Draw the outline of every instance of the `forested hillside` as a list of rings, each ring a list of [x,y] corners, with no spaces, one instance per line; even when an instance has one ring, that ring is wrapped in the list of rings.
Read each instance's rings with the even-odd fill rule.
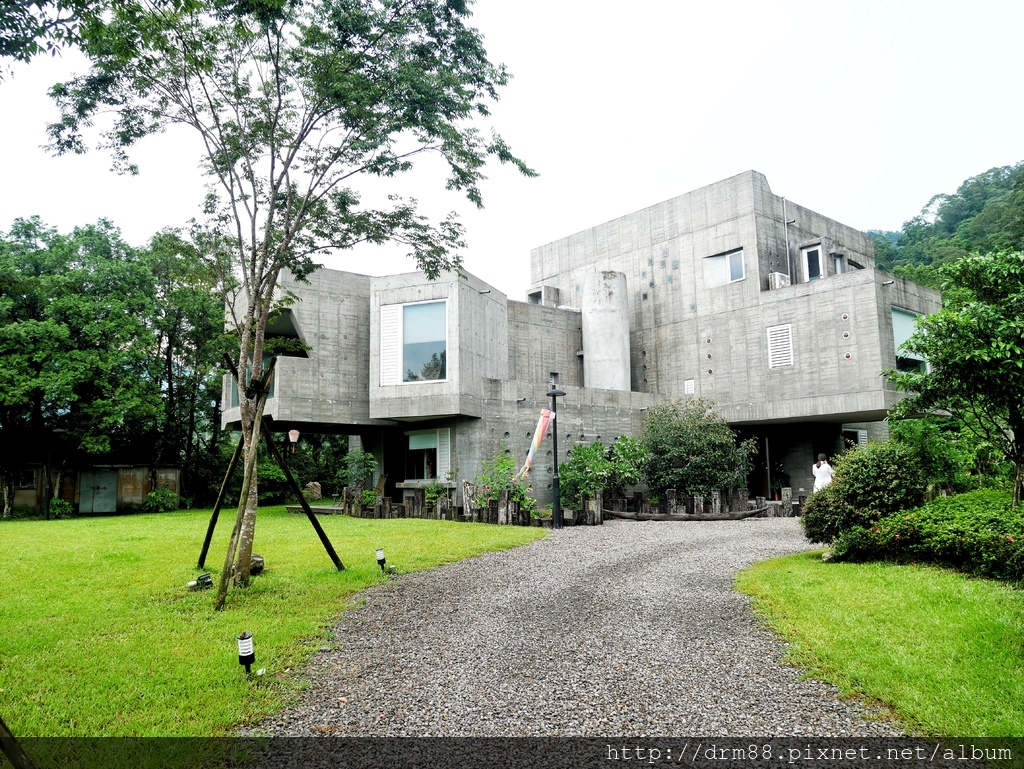
[[[938,265],[956,261],[971,252],[987,252],[1004,249],[1024,250],[1024,160],[1012,166],[996,167],[964,181],[954,194],[936,194],[922,210],[920,214],[905,222],[900,232],[868,231],[874,236],[877,267],[924,285],[939,287]]]

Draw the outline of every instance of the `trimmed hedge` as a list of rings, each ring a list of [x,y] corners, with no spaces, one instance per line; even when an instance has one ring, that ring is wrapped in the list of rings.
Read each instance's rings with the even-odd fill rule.
[[[903,444],[891,441],[886,443],[873,443],[853,449],[836,460],[834,480],[828,487],[811,495],[805,507],[801,518],[807,538],[813,542],[830,543],[843,533],[857,526],[867,526],[888,514],[915,507],[924,502],[927,480],[922,463],[913,449]]]
[[[1010,508],[1010,494],[991,490],[981,490],[946,498],[941,498],[916,509],[883,517],[870,526],[858,526],[840,535],[834,542],[830,560],[852,562],[884,560],[900,563],[921,562],[956,568],[969,574],[1015,582],[1024,582],[1024,508]]]

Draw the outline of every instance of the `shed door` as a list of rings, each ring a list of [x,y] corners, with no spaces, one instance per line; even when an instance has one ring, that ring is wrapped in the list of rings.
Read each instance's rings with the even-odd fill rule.
[[[79,509],[80,513],[111,513],[116,511],[117,472],[106,470],[89,470],[81,472],[81,483]]]

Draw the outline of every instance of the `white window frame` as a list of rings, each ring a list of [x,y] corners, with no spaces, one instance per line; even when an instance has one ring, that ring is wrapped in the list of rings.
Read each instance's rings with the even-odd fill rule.
[[[436,451],[436,460],[435,477],[423,480],[437,480],[441,482],[447,482],[447,477],[451,467],[451,428],[446,427],[429,430],[418,430],[405,432],[408,439],[413,436],[432,437]]]
[[[404,381],[404,341],[403,334],[404,308],[411,306],[430,304],[443,304],[445,324],[445,348],[446,356],[449,349],[448,299],[442,298],[415,302],[386,305],[380,306],[380,386],[407,385],[419,385],[447,381],[450,377],[446,366],[446,377],[442,379]]]
[[[825,278],[827,275],[823,249],[821,243],[808,246],[801,248],[801,254],[803,269],[803,282],[809,282]],[[815,279],[810,277],[810,272],[811,252],[816,252],[816,259],[818,266],[818,275]]]
[[[739,282],[745,280],[745,264],[743,247],[735,250],[709,256],[704,258],[703,266],[704,272],[704,284],[706,288],[714,288]],[[737,262],[739,266],[740,277],[733,277],[733,267]],[[718,260],[724,261],[724,273],[718,265]],[[720,279],[723,274],[725,279]],[[710,260],[716,260],[713,264]]]
[[[766,328],[766,332],[768,355],[768,369],[795,366],[792,339],[792,324],[784,324]]]

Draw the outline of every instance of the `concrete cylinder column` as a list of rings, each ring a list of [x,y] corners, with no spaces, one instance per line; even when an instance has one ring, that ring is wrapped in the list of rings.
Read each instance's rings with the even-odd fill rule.
[[[589,388],[609,389],[628,392],[630,388],[629,320],[625,273],[613,271],[603,271],[585,275],[581,308],[584,363],[584,385]]]

